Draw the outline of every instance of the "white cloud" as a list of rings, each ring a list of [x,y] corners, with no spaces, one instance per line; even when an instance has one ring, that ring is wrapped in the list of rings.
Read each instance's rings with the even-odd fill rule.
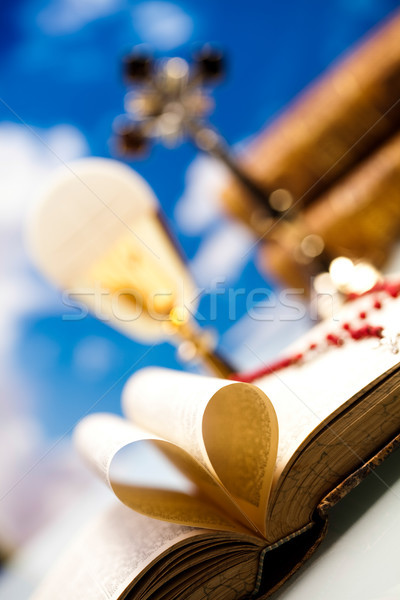
[[[82,134],[74,127],[63,125],[46,130],[30,130],[27,126],[4,122],[0,124],[0,253],[3,259],[0,274],[0,329],[1,333],[0,344],[1,383],[0,392],[0,422],[4,425],[0,445],[0,497],[6,494],[0,505],[0,543],[4,543],[5,537],[10,544],[18,544],[49,518],[67,499],[67,489],[75,477],[74,470],[71,466],[70,479],[66,478],[60,499],[60,482],[53,477],[56,470],[68,470],[69,459],[66,452],[57,458],[52,454],[44,461],[39,460],[45,454],[49,443],[35,413],[36,398],[30,385],[26,385],[23,372],[14,358],[15,345],[20,338],[23,319],[38,310],[49,313],[56,305],[56,294],[37,278],[29,266],[22,238],[22,227],[25,215],[34,199],[37,188],[43,184],[50,172],[62,162],[77,158],[87,152],[86,142]],[[50,349],[50,354],[59,351],[55,343]],[[46,504],[48,497],[53,499],[52,506]],[[31,469],[38,459],[38,466]],[[29,495],[30,503],[25,501]]]
[[[68,34],[77,31],[86,24],[97,19],[114,13],[120,8],[121,0],[51,0],[43,10],[37,15],[37,22],[40,28],[46,33],[51,35]]]
[[[254,237],[247,228],[237,222],[227,220],[221,201],[222,192],[229,178],[229,173],[223,164],[207,155],[199,154],[187,169],[185,191],[175,207],[175,218],[178,226],[182,232],[188,235],[202,235],[203,240],[195,256],[191,262],[191,269],[198,285],[202,287],[212,287],[214,282],[223,275],[227,283],[239,276],[244,266],[251,258],[250,251],[254,243]]]
[[[228,284],[238,276],[249,259],[248,251],[250,250],[254,242],[252,234],[243,226],[237,223],[224,223],[215,231],[204,240],[191,263],[191,270],[199,287],[207,287],[212,286],[214,281],[223,276]]]
[[[108,339],[92,335],[84,338],[77,343],[74,351],[73,366],[82,378],[93,380],[99,379],[105,376],[115,365],[118,353],[115,344]]]
[[[43,312],[51,308],[51,296],[46,294],[47,289],[43,286],[33,277],[28,268],[26,262],[26,256],[22,256],[22,251],[21,256],[10,261],[5,262],[0,279],[0,283],[2,291],[0,298],[0,327],[2,334],[0,340],[0,358],[3,362],[3,367],[7,358],[7,354],[14,343],[19,334],[19,320],[28,312],[34,312],[37,308]],[[7,241],[8,253],[18,252],[19,239],[10,236]]]
[[[60,124],[49,129],[46,134],[45,140],[49,148],[49,153],[53,153],[53,157],[51,160],[51,166],[57,166],[61,160],[67,162],[83,156],[88,153],[88,146],[86,140],[81,132],[76,128],[67,124]]]
[[[188,41],[192,35],[193,29],[193,22],[189,15],[184,12],[179,6],[171,2],[159,1],[151,1],[139,4],[132,10],[133,24],[136,31],[141,38],[142,42],[150,44],[155,48],[161,51],[168,51]]]
[[[199,154],[189,167],[186,174],[186,183],[185,192],[176,205],[175,216],[178,225],[183,232],[189,235],[197,235],[203,232],[223,215],[223,208],[221,205],[221,194],[228,180],[228,173],[226,168],[223,164],[212,158],[206,155]]]
[[[0,341],[0,354],[5,360],[7,353],[7,348],[11,348],[18,330],[20,319],[28,312],[32,312],[38,308],[47,309],[55,297],[33,276],[27,263],[27,257],[22,238],[22,233],[25,217],[35,199],[37,191],[45,182],[50,172],[61,163],[80,157],[87,152],[86,141],[82,134],[72,126],[62,125],[43,131],[31,130],[25,126],[13,123],[2,122],[0,128],[0,251],[5,257],[0,274],[0,282],[2,290],[0,297],[0,326],[2,333]]]
[[[46,178],[50,171],[62,163],[82,156],[88,152],[87,144],[83,135],[75,128],[69,125],[60,125],[47,130],[31,129],[23,125],[6,122],[1,122],[0,130],[0,228],[5,225],[10,226],[20,222],[33,199],[36,191]]]

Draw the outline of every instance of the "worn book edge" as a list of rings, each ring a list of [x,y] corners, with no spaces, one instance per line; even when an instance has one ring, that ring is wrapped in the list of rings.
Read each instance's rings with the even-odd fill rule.
[[[400,446],[400,432],[359,467],[351,473],[322,499],[316,508],[311,522],[300,530],[266,548],[260,555],[260,570],[257,579],[255,589],[251,597],[260,600],[265,600],[281,587],[314,553],[327,533],[330,510],[353,489],[356,487],[390,455]]]

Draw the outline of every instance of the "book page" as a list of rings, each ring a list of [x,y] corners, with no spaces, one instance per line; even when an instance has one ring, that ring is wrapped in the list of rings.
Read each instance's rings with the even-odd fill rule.
[[[119,417],[108,414],[94,414],[81,421],[75,432],[75,442],[80,452],[90,465],[123,503],[138,512],[151,517],[181,524],[220,530],[239,531],[257,533],[223,489],[213,478],[206,469],[186,452],[174,444],[146,432]],[[139,450],[146,451],[145,445],[151,445],[154,454],[154,447],[176,464],[180,469],[195,485],[187,485],[182,489],[158,483],[162,465],[157,459],[157,452],[153,462],[146,462],[145,469],[149,472],[147,480],[143,482],[143,467],[140,463],[140,457],[144,455]],[[135,445],[138,452],[130,452],[128,459],[128,478],[122,477],[113,467],[117,455],[130,445]]]
[[[137,600],[171,600],[185,597],[214,600],[225,600],[251,593],[255,586],[260,553],[265,543],[243,535],[188,527],[151,519],[135,512],[117,503],[96,517],[79,535],[57,562],[31,599],[34,600],[119,600],[131,598]]]
[[[177,544],[186,542],[204,533],[204,531],[147,518],[132,511],[120,504],[116,504],[98,517],[84,530],[55,567],[34,595],[32,600],[71,600],[81,598],[88,600],[118,600],[129,586],[144,575],[147,566],[154,560]]]
[[[255,382],[271,399],[277,414],[280,434],[276,469],[274,479],[275,487],[283,470],[300,446],[309,435],[314,434],[343,410],[370,386],[398,363],[400,355],[392,350],[391,340],[395,340],[400,331],[400,299],[386,299],[382,310],[371,312],[368,316],[368,324],[384,327],[384,340],[368,339],[357,341],[350,340],[340,347],[328,347],[325,351],[317,352],[307,361],[259,379]],[[318,343],[324,340],[327,332],[340,331],[341,325],[348,321],[353,322],[356,314],[371,307],[371,297],[367,296],[351,303],[339,312],[335,319],[329,320],[314,328],[285,354],[290,355],[294,352],[303,351],[311,343]]]
[[[265,517],[275,464],[278,439],[278,428],[274,409],[267,396],[256,387],[249,384],[236,383],[214,378],[154,368],[141,370],[130,379],[123,392],[123,410],[130,420],[142,427],[181,447],[194,457],[229,493],[237,505],[251,520],[259,531],[265,535]]]

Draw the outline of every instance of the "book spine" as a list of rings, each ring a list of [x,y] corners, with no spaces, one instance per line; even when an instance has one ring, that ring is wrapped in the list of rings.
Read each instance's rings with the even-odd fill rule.
[[[316,512],[315,520],[302,529],[270,546],[265,548],[260,558],[261,567],[255,591],[251,597],[252,599],[265,600],[287,581],[315,551],[326,534],[328,523],[327,517],[321,518]]]

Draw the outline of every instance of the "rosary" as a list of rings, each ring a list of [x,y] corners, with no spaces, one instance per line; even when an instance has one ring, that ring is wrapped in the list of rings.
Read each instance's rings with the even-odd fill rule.
[[[379,345],[387,345],[393,354],[397,354],[400,350],[398,343],[399,334],[395,336],[385,336],[383,327],[370,324],[367,321],[369,314],[373,311],[378,311],[382,309],[384,301],[390,298],[397,298],[400,294],[400,281],[381,280],[369,290],[361,294],[349,293],[346,298],[347,303],[354,301],[365,296],[372,296],[370,308],[359,312],[354,323],[346,321],[341,324],[336,331],[328,332],[320,342],[311,342],[305,350],[279,359],[256,370],[246,373],[233,373],[230,378],[236,381],[250,383],[261,377],[277,372],[294,365],[302,363],[318,351],[323,351],[332,346],[341,347],[350,340],[359,341],[370,338],[375,338],[379,340]]]

